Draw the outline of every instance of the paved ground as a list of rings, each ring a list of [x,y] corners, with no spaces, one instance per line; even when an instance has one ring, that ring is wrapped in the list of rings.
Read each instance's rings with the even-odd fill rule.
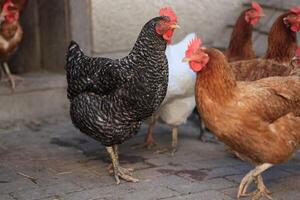
[[[224,145],[217,143],[203,143],[197,140],[198,129],[190,123],[180,128],[179,145],[179,150],[173,157],[168,154],[158,154],[151,150],[133,150],[130,145],[142,142],[146,131],[145,126],[137,137],[124,144],[120,148],[121,163],[125,166],[132,166],[136,168],[135,176],[141,180],[138,184],[122,182],[119,186],[115,185],[114,179],[107,174],[106,168],[109,162],[106,152],[100,144],[80,133],[68,121],[52,123],[36,122],[24,127],[14,127],[14,130],[0,130],[0,200],[108,200],[139,199],[148,200],[160,199],[173,200],[177,199],[200,200],[230,200],[235,199],[237,185],[245,173],[251,169],[250,165],[234,158],[224,152]],[[300,200],[300,155],[298,154],[295,158],[286,164],[274,167],[264,174],[266,184],[273,193],[274,200]],[[170,145],[170,131],[167,127],[160,125],[155,129],[160,148]],[[24,175],[31,176],[34,180],[24,177]]]

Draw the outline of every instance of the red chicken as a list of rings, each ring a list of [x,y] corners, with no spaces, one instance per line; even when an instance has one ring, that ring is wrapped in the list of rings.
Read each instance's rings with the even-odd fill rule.
[[[2,65],[4,71],[7,76],[8,80],[10,81],[12,89],[14,90],[15,88],[15,80],[20,79],[20,78],[11,74],[7,62],[9,59],[17,49],[18,46],[22,39],[23,35],[23,31],[21,26],[19,23],[19,11],[17,7],[11,0],[7,0],[3,5],[2,10],[0,14],[0,25],[1,23],[0,32],[0,61]]]
[[[20,12],[22,12],[26,5],[28,1],[29,0],[12,0],[12,1],[16,6]],[[2,9],[3,5],[8,1],[6,0],[0,0],[0,5]]]
[[[262,16],[265,16],[262,8],[258,3],[254,2],[253,1],[252,6],[252,7],[243,11],[237,20],[232,33],[228,49],[226,50],[225,55],[228,61],[230,62],[242,60],[246,60],[256,58],[255,51],[254,53],[252,42],[252,36],[253,26],[255,26],[259,21]]]
[[[268,41],[268,49],[264,58],[255,59],[244,61],[239,61],[230,63],[234,73],[237,80],[244,80],[251,81],[260,79],[265,77],[274,76],[282,76],[289,75],[293,69],[290,63],[294,55],[295,51],[297,47],[297,39],[296,32],[300,31],[300,7],[296,7],[278,17],[274,23],[270,31]]]
[[[275,77],[271,77],[251,82],[240,82],[236,81],[230,66],[225,57],[221,52],[215,49],[209,49],[201,48],[201,39],[195,39],[190,45],[187,51],[185,60],[189,62],[190,66],[197,74],[197,79],[195,87],[197,107],[207,127],[222,141],[228,145],[239,158],[250,162],[256,166],[254,170],[250,171],[243,179],[239,187],[238,198],[244,196],[248,196],[247,191],[248,186],[254,181],[257,186],[257,190],[251,194],[253,200],[257,200],[264,196],[269,197],[270,193],[264,185],[261,173],[274,165],[284,162],[291,158],[295,152],[300,148],[300,76]]]

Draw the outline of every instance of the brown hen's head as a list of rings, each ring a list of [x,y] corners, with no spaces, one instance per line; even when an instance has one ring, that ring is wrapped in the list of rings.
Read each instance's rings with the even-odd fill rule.
[[[263,13],[263,8],[257,3],[256,2],[252,2],[252,8],[247,11],[246,10],[245,17],[246,22],[247,22],[254,26],[258,23],[261,17],[265,16],[264,11]]]
[[[0,18],[1,22],[5,21],[5,22],[9,23],[13,23],[19,20],[19,11],[15,4],[10,0],[6,0],[2,8],[2,13],[1,11]]]
[[[285,25],[290,28],[291,31],[296,32],[300,31],[300,7],[295,7],[290,9],[290,14],[287,15],[283,20]]]
[[[175,29],[179,27],[177,23],[177,17],[174,11],[169,7],[164,7],[166,8],[161,8],[159,13],[161,17],[162,16],[164,16],[167,18],[165,19],[160,20],[156,26],[156,31],[158,34],[163,36],[163,37],[169,44],[172,43],[172,37]]]
[[[190,67],[194,72],[198,72],[202,70],[207,64],[209,61],[209,55],[204,52],[205,48],[200,46],[203,44],[200,38],[194,38],[190,43],[185,53],[185,57],[183,60],[183,62],[189,62]]]

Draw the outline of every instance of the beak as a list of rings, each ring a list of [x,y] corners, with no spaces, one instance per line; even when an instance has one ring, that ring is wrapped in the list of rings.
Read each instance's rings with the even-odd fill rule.
[[[189,62],[190,60],[191,59],[186,57],[182,59],[182,62]]]
[[[180,29],[181,28],[178,24],[175,24],[170,26],[172,29]]]

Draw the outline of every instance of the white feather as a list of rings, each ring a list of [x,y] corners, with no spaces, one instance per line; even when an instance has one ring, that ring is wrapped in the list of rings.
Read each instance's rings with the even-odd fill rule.
[[[192,112],[195,107],[194,87],[196,78],[196,74],[192,71],[187,63],[183,63],[182,60],[185,56],[185,52],[191,40],[196,37],[196,33],[190,33],[180,42],[174,45],[169,45],[166,50],[166,55],[168,60],[169,70],[169,80],[167,93],[165,98],[159,110],[154,114],[154,118],[173,127],[177,126],[185,122],[187,118]]]

